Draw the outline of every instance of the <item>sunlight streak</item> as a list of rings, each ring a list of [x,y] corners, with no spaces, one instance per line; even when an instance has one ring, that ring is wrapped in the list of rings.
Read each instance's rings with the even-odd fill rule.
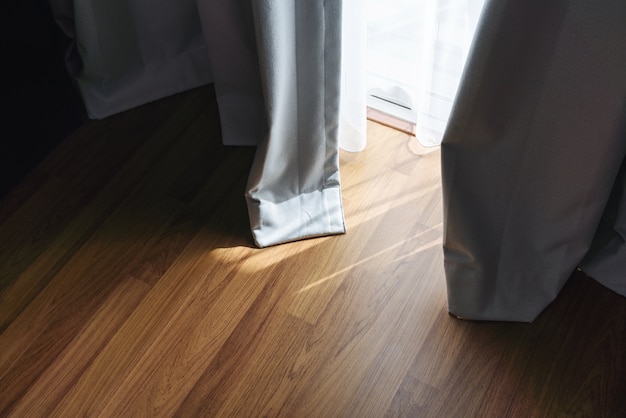
[[[400,242],[390,247],[365,258],[332,274],[314,282],[304,287],[297,292],[301,293],[311,289],[341,275],[354,268],[393,250],[403,245],[409,241],[417,239],[432,231],[436,230],[444,224],[441,223],[416,235]],[[439,237],[417,248],[413,251],[394,260],[393,262],[406,258],[427,250],[443,243],[441,234]]]
[[[442,244],[443,243],[443,239],[444,238],[440,237],[423,245],[419,247],[413,251],[409,253],[399,257],[388,264],[394,263],[400,260],[402,260],[415,255],[419,253],[423,252],[429,249]]]

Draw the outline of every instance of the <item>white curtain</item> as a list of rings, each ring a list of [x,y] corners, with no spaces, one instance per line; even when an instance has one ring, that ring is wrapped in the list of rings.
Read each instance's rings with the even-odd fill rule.
[[[366,145],[366,121],[367,91],[366,68],[367,46],[367,10],[362,0],[343,0],[342,37],[341,94],[339,146],[346,151],[355,152],[363,150]]]
[[[442,145],[442,159],[444,198],[444,251],[450,313],[461,317],[482,320],[532,321],[555,297],[577,266],[601,283],[626,296],[626,204],[624,160],[626,153],[626,3],[622,0],[559,0],[547,2],[533,2],[517,0],[492,0],[487,3],[463,80]]]
[[[259,104],[253,113],[264,115],[267,130],[250,132],[245,135],[261,135],[248,183],[246,196],[252,233],[256,244],[261,247],[317,236],[341,233],[345,231],[339,179],[338,140],[341,51],[341,1],[264,0],[231,2],[227,6],[215,0],[199,0],[202,20],[210,22],[203,27],[208,40],[231,47],[230,39],[237,39],[239,48],[225,55],[216,48],[209,49],[222,121],[232,117],[241,125],[241,104]],[[224,126],[231,126],[229,122],[222,125],[224,137],[231,135]],[[245,61],[248,65],[241,69],[240,61]],[[240,72],[233,74],[232,68],[239,68]],[[223,24],[212,24],[217,18]],[[226,99],[228,107],[222,105]]]

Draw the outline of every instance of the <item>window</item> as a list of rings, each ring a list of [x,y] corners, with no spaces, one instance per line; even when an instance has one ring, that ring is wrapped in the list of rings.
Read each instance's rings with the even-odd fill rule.
[[[484,0],[367,0],[367,51],[366,55],[368,107],[398,119],[413,127],[413,132],[423,145],[434,146],[439,144],[448,119]]]

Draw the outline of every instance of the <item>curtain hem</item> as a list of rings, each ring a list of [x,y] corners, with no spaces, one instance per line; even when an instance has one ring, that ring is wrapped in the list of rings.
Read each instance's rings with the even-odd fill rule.
[[[343,213],[340,187],[337,186],[299,195],[291,199],[282,202],[260,201],[247,195],[248,208],[254,241],[257,246],[261,248],[293,241],[329,235],[342,234],[346,232]]]

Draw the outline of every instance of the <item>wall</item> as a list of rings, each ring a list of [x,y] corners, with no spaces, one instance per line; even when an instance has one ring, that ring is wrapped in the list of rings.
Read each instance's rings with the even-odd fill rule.
[[[1,17],[3,70],[2,103],[3,123],[0,144],[0,197],[4,195],[18,184],[31,169],[35,166],[86,118],[82,102],[65,70],[63,56],[68,41],[54,23],[47,0],[4,0],[0,12]]]

